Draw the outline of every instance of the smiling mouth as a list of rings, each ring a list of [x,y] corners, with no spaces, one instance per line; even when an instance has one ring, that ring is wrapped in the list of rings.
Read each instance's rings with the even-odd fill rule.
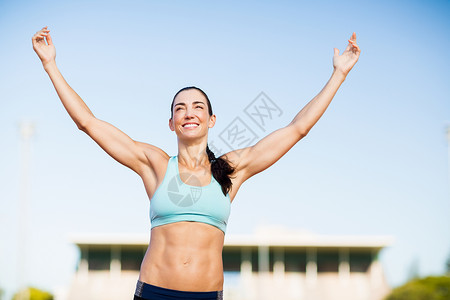
[[[197,124],[186,124],[181,127],[185,128],[194,128],[200,126]]]

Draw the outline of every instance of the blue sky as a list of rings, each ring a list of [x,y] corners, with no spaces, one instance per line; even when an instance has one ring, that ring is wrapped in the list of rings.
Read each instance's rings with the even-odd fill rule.
[[[16,288],[17,231],[20,167],[18,122],[31,119],[37,126],[32,143],[31,185],[27,259],[30,269],[27,276],[30,283],[46,289],[67,285],[74,270],[78,254],[67,238],[69,233],[147,233],[150,228],[148,213],[149,203],[139,177],[113,160],[77,128],[63,108],[31,45],[31,36],[45,25],[49,25],[57,53],[56,62],[65,79],[84,100],[97,117],[113,124],[135,139],[156,145],[171,155],[176,155],[176,137],[168,128],[169,106],[174,93],[186,85],[198,85],[210,96],[217,119],[216,127],[210,131],[210,140],[225,149],[219,135],[236,116],[252,124],[243,111],[262,91],[281,108],[282,114],[267,125],[266,132],[252,126],[259,138],[289,123],[298,111],[318,93],[331,75],[333,48],[345,49],[347,39],[355,30],[362,52],[361,57],[322,118],[304,139],[273,166],[244,184],[233,203],[227,234],[251,233],[258,224],[279,224],[323,234],[393,235],[397,241],[380,255],[388,281],[393,286],[404,283],[413,262],[417,260],[420,275],[441,274],[450,251],[450,206],[448,148],[444,130],[450,123],[449,79],[450,3],[445,1],[319,1],[315,3],[292,1],[228,1],[157,1],[0,1],[0,24],[4,30],[0,54],[3,59],[0,71],[0,136],[2,143],[0,161],[1,196],[0,201],[0,287],[10,292]]]

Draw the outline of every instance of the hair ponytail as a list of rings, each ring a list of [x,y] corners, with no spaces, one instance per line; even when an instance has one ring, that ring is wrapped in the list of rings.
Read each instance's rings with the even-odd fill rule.
[[[206,150],[209,160],[211,164],[211,170],[212,174],[218,183],[221,185],[223,194],[226,195],[232,187],[232,183],[230,177],[230,175],[236,170],[230,165],[228,161],[220,157],[216,158],[214,153],[210,150],[207,144]]]

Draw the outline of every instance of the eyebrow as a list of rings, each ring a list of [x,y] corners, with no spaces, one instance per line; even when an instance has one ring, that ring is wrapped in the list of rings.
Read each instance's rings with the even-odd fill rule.
[[[201,101],[195,101],[191,104],[195,105],[196,104],[201,104],[205,105],[205,103]],[[186,104],[184,102],[180,102],[174,105],[175,108],[177,105],[181,105],[185,106]]]

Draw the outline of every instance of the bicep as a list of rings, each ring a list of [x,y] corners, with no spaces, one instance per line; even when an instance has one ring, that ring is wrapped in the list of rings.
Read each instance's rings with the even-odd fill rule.
[[[148,160],[144,143],[136,142],[123,132],[109,123],[93,117],[81,130],[87,134],[108,154],[114,159],[120,163],[128,167],[140,175],[144,166],[148,164]]]
[[[244,181],[254,175],[266,169],[272,165],[282,157],[286,153],[301,139],[306,135],[300,133],[294,126],[288,125],[269,134],[253,146],[237,150],[232,151],[225,156],[234,164],[236,174],[242,177],[241,181]]]

